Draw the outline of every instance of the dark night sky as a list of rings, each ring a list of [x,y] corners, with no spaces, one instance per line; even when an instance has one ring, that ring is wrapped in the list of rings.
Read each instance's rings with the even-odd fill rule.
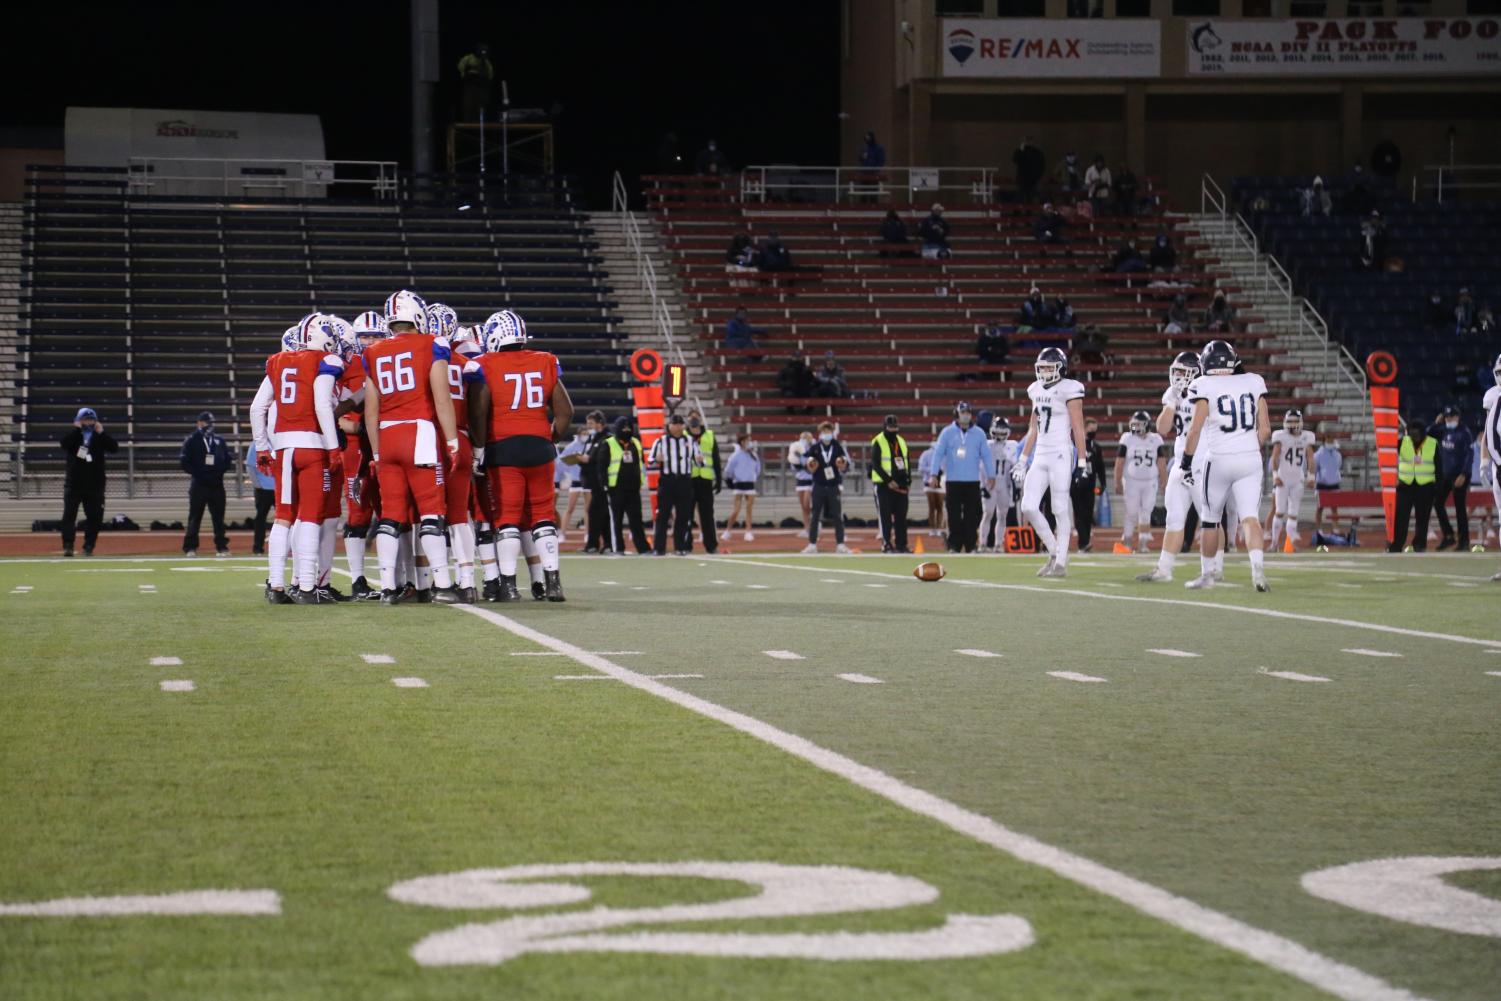
[[[651,171],[663,133],[677,131],[687,158],[713,135],[736,165],[752,162],[832,163],[838,156],[838,4],[832,0],[733,2],[576,2],[480,3],[440,0],[443,72],[436,108],[438,125],[444,125],[457,101],[456,63],[478,38],[489,41],[498,76],[508,78],[513,107],[561,107],[557,125],[558,167],[582,176],[591,203],[599,205],[611,170],[620,168],[633,188],[633,175]],[[42,1],[7,16],[18,24],[7,62],[8,83],[0,100],[0,126],[60,126],[69,104],[317,113],[321,115],[330,158],[409,160],[409,11],[405,2],[303,3],[269,0],[245,4],[201,3],[71,4]]]

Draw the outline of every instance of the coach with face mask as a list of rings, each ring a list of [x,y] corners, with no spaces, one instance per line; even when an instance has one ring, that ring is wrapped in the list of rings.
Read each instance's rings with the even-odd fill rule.
[[[118,450],[118,443],[106,433],[94,410],[85,406],[77,412],[73,428],[60,437],[60,446],[66,457],[66,470],[64,488],[64,507],[61,529],[64,557],[74,556],[75,524],[80,504],[85,512],[84,556],[92,556],[103,515],[106,477],[105,456]]]
[[[189,495],[190,507],[182,548],[185,555],[194,557],[199,544],[199,531],[205,507],[209,510],[213,526],[216,555],[226,557],[230,555],[225,520],[226,497],[223,479],[232,462],[226,441],[214,432],[214,415],[207,410],[198,414],[196,430],[187,437],[181,447],[179,461],[181,467],[190,477]]]
[[[994,489],[994,479],[989,473],[991,456],[988,435],[975,423],[968,403],[960,402],[955,406],[955,421],[941,432],[933,449],[932,476],[946,476],[946,505],[949,528],[947,547],[950,552],[974,552],[977,548],[977,533],[981,515],[981,488]]]
[[[1468,478],[1474,459],[1474,437],[1468,428],[1463,425],[1459,408],[1449,404],[1427,432],[1437,443],[1436,483],[1433,502],[1439,521],[1442,538],[1437,547],[1438,551],[1453,548],[1462,552],[1468,550],[1470,545],[1467,498],[1469,486]],[[1453,495],[1458,532],[1457,540],[1446,509],[1446,500]]]

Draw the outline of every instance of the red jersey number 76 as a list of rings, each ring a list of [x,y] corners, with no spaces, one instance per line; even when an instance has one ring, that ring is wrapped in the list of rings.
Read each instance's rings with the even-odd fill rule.
[[[543,373],[539,371],[530,371],[523,374],[517,373],[508,373],[503,376],[508,384],[514,384],[513,396],[510,408],[513,411],[525,409],[541,409],[545,404],[543,381]],[[525,407],[522,403],[523,391],[525,396]]]

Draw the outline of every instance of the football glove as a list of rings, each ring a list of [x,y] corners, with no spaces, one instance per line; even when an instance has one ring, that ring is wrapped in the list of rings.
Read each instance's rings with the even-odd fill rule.
[[[1074,484],[1082,484],[1090,481],[1093,477],[1088,461],[1081,458],[1077,464],[1072,477]]]
[[[1024,459],[1016,463],[1013,469],[1011,476],[1014,484],[1019,487],[1023,485],[1027,474],[1028,464]]]
[[[273,455],[268,451],[257,451],[256,466],[258,472],[262,475],[270,476],[273,475]]]

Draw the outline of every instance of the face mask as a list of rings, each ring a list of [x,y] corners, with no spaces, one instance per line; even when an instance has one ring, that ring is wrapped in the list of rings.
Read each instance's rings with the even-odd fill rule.
[[[972,418],[967,414],[961,414],[958,418],[958,423],[961,428],[967,429],[972,424]]]
[[[1096,431],[1086,431],[1086,439],[1090,441],[1094,439],[1096,435]]]
[[[1451,430],[1458,428],[1460,422],[1456,421],[1448,422],[1446,420],[1446,427]]]
[[[627,441],[631,438],[631,434],[629,430],[622,429],[616,432],[618,438],[622,440]]]
[[[832,433],[822,433],[819,437],[820,441],[825,444],[828,444],[832,442],[834,437]]]

